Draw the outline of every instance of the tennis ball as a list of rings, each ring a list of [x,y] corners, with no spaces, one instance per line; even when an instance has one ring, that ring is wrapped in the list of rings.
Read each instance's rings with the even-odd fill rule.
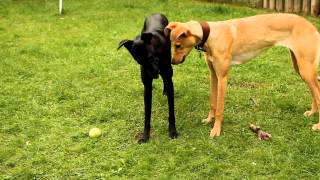
[[[98,128],[92,128],[91,130],[90,128],[89,135],[91,138],[96,138],[100,136],[101,136],[102,133],[100,129]]]

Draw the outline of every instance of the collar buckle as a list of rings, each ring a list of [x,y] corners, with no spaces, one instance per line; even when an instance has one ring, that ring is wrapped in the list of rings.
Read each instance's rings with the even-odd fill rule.
[[[196,47],[195,45],[195,49],[199,51],[206,52],[206,51],[203,46],[201,46],[197,45]]]

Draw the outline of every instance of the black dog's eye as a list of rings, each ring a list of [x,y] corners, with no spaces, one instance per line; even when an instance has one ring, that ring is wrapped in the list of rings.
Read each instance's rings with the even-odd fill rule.
[[[176,50],[177,49],[181,48],[181,47],[180,43],[179,45],[175,45]]]

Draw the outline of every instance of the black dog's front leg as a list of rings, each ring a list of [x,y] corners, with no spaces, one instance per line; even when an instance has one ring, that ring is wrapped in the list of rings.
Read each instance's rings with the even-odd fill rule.
[[[174,104],[174,88],[172,80],[173,71],[171,66],[166,68],[162,71],[161,75],[163,79],[164,84],[164,88],[166,91],[167,96],[168,100],[169,112],[169,137],[173,139],[178,137],[178,132],[177,134],[175,123]]]
[[[163,84],[163,96],[166,96],[167,94],[167,87],[165,86],[167,86],[165,82]]]
[[[151,125],[150,123],[151,115],[152,97],[152,82],[153,78],[149,76],[148,75],[143,68],[142,66],[141,69],[141,75],[144,86],[144,104],[145,114],[144,131],[142,136],[139,140],[138,143],[140,144],[145,143],[149,140],[150,134]]]

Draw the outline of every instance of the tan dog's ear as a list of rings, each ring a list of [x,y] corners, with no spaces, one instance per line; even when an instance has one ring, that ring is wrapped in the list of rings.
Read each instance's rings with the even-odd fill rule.
[[[164,35],[167,37],[169,37],[172,30],[176,27],[178,23],[176,22],[171,22],[165,27],[164,31]]]
[[[191,34],[189,30],[187,28],[186,30],[179,32],[181,33],[177,35],[176,39],[180,38],[181,37],[186,37],[190,35]]]

